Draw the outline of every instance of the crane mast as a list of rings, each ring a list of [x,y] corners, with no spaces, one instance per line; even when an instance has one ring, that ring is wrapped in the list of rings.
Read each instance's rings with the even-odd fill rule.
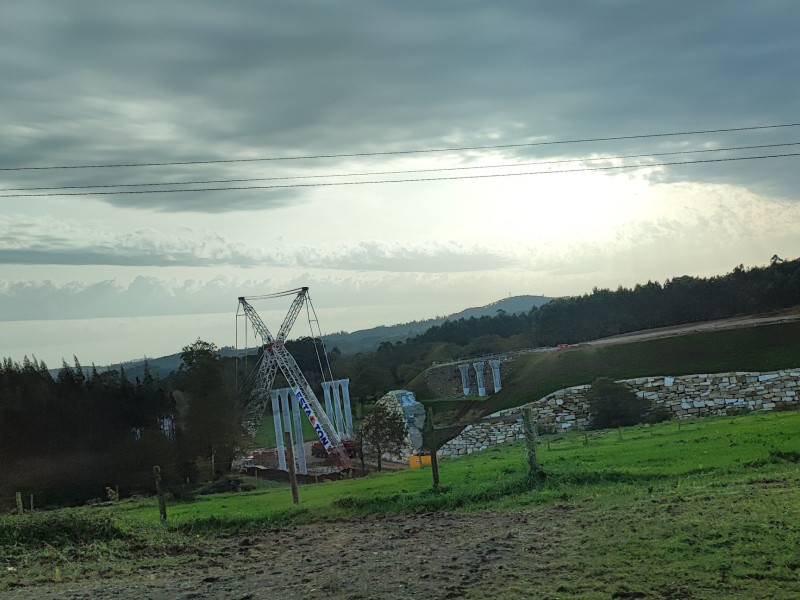
[[[309,420],[320,441],[331,458],[341,467],[350,468],[350,460],[344,444],[295,360],[284,345],[287,336],[307,298],[308,288],[304,287],[288,293],[298,292],[278,332],[277,337],[273,337],[261,318],[245,297],[238,297],[240,305],[256,332],[262,339],[264,351],[253,395],[260,398],[265,398],[271,389],[278,370],[282,373],[303,411]]]

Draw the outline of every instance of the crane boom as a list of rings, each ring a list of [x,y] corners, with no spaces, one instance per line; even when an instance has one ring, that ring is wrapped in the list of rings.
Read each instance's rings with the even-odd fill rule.
[[[276,340],[282,343],[285,342],[287,336],[290,330],[297,318],[307,297],[308,287],[302,287],[293,301],[289,311],[286,316],[278,332]]]
[[[271,389],[277,370],[281,371],[325,449],[338,465],[344,468],[350,468],[350,460],[344,444],[292,355],[285,347],[284,342],[306,299],[308,287],[300,289],[290,309],[281,326],[278,336],[274,338],[256,311],[244,297],[239,297],[240,305],[256,331],[261,336],[264,346],[264,353],[259,371],[258,382],[253,393],[265,396]]]

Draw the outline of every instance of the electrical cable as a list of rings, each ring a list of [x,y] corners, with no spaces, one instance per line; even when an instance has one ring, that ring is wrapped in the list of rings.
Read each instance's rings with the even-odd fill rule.
[[[309,295],[307,295],[305,301],[310,333],[322,379],[322,381],[333,381],[333,376],[322,336],[321,329],[318,319]],[[319,345],[322,346],[322,353],[328,368],[328,375],[331,379],[326,379],[325,369],[322,363],[319,350]],[[314,331],[311,316],[313,312],[314,317],[313,321],[317,323],[317,332]],[[317,340],[320,341],[318,346]]]
[[[271,294],[256,296],[250,296],[243,298],[246,300],[260,300],[267,299],[276,298],[295,295],[303,289],[302,287]]]
[[[208,188],[190,188],[159,190],[128,190],[93,192],[78,192],[27,194],[0,194],[0,198],[72,196],[94,196],[173,193],[269,189],[279,189],[386,184],[479,179],[507,177],[560,174],[631,169],[651,168],[661,166],[675,166],[696,164],[768,159],[800,156],[800,152],[783,154],[696,160],[692,161],[677,161],[630,165],[617,165],[597,167],[590,167],[516,173],[506,173],[479,175],[467,175],[405,179],[399,179],[288,184],[257,186],[231,186]]]
[[[298,156],[243,159],[233,159],[139,163],[72,165],[43,166],[39,167],[0,167],[0,171],[44,170],[64,169],[143,167],[188,165],[247,162],[304,160],[317,159],[399,155],[501,149],[568,144],[668,137],[749,131],[797,127],[800,123],[786,123],[769,125],[676,132],[641,134],[634,135],[531,142],[510,144],[403,150],[391,151],[310,155]]]
[[[664,156],[707,153],[794,146],[800,145],[800,141],[781,143],[730,147],[711,149],[691,150],[625,155],[597,157],[580,157],[565,159],[501,164],[402,170],[378,171],[308,175],[283,176],[277,177],[206,180],[175,182],[167,182],[73,186],[30,187],[24,188],[7,188],[1,191],[26,191],[113,188],[147,187],[187,185],[197,185],[217,183],[239,183],[257,181],[277,181],[345,177],[355,177],[379,175],[458,171],[462,170],[506,168],[580,162],[605,161],[658,156]]]

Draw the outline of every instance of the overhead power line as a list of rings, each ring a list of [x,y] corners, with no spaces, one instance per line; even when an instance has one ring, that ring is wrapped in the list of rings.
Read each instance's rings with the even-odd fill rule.
[[[186,161],[106,164],[70,165],[28,167],[0,167],[0,171],[51,170],[62,169],[114,168],[131,167],[149,167],[212,164],[300,160],[398,155],[470,151],[475,150],[488,150],[598,142],[670,137],[693,135],[736,132],[798,127],[800,123],[787,123],[770,125],[675,132],[641,134],[635,135],[588,138],[493,145],[401,150],[391,151],[310,155],[282,157]]]
[[[148,194],[242,190],[265,189],[277,189],[379,184],[478,179],[505,177],[543,175],[566,173],[573,173],[648,168],[660,166],[674,166],[707,163],[712,163],[793,157],[800,156],[800,153],[781,154],[743,157],[735,157],[689,161],[680,161],[627,165],[617,165],[528,172],[449,176],[407,179],[395,179],[360,181],[348,181],[284,184],[257,186],[233,186],[206,188],[190,188],[155,190],[125,190],[94,192],[77,192],[26,194],[4,194],[0,196],[5,198],[18,197],[77,196],[86,196]]]
[[[196,185],[220,183],[238,183],[258,181],[274,181],[349,177],[458,171],[484,169],[515,168],[525,166],[535,166],[581,162],[591,162],[651,157],[725,152],[730,151],[783,147],[800,145],[799,141],[782,143],[680,151],[611,156],[583,157],[545,161],[540,161],[454,167],[443,167],[435,168],[361,172],[349,173],[335,173],[311,175],[301,175],[253,178],[222,179],[172,182],[156,182],[121,184],[106,184],[63,186],[43,186],[19,188],[7,188],[1,191],[30,191],[115,188],[150,187],[185,185]]]

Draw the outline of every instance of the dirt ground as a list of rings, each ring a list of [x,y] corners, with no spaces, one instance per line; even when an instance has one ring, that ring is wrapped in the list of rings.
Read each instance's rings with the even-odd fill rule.
[[[540,587],[557,560],[560,545],[574,543],[561,535],[556,524],[567,507],[556,507],[534,512],[477,512],[465,514],[432,514],[310,525],[227,538],[216,551],[180,570],[166,568],[121,579],[95,580],[11,589],[2,597],[17,600],[78,600],[101,599],[130,600],[165,600],[348,599],[541,598],[554,597]],[[547,559],[536,569],[536,556]]]

